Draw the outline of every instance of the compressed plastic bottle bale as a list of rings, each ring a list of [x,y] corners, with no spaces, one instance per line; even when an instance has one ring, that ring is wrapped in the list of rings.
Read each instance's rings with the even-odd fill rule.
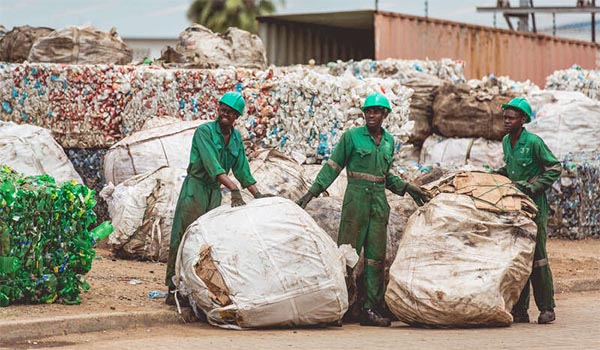
[[[107,203],[111,221],[114,226],[114,231],[109,237],[109,244],[116,255],[122,258],[165,262],[168,258],[171,231],[174,213],[181,188],[187,174],[185,168],[178,168],[162,167],[151,172],[135,176],[117,185],[109,184],[99,194]]]
[[[83,277],[91,268],[95,252],[92,247],[93,241],[89,228],[97,220],[93,210],[95,203],[93,191],[72,181],[56,184],[53,178],[47,175],[25,177],[6,166],[0,167],[0,265],[0,303],[5,306],[9,303],[47,303],[60,302],[66,304],[79,304],[81,291],[89,289],[89,285]]]
[[[20,125],[10,122],[6,122],[0,121],[0,165],[5,164],[17,171],[27,175],[38,175],[47,174],[53,177],[58,182],[70,181],[73,180],[83,185],[83,180],[73,166],[62,148],[54,139],[50,131],[46,129],[26,124]]]
[[[537,228],[531,217],[534,212],[535,205],[511,184],[510,180],[499,175],[469,173],[449,179],[450,183],[439,187],[442,192],[438,194],[427,204],[416,211],[410,218],[400,243],[395,260],[390,269],[390,279],[385,295],[386,304],[398,319],[408,324],[445,327],[508,326],[513,320],[510,313],[531,273]]]
[[[45,36],[53,32],[53,29],[44,27],[33,27],[27,25],[23,26],[17,26],[0,38],[0,62],[7,62],[20,63],[27,60],[31,47],[37,39]]]
[[[426,139],[421,149],[420,164],[437,165],[449,169],[456,169],[468,165],[479,167],[486,167],[496,169],[504,165],[502,145],[501,141],[493,141],[482,138],[445,138],[439,135],[433,134]]]
[[[562,70],[558,70],[554,72],[546,78],[546,89],[572,91],[580,92],[593,99],[600,100],[600,71],[596,70],[587,70],[578,65],[574,65],[568,69]]]
[[[136,175],[147,173],[163,166],[167,166],[175,168],[188,168],[190,152],[193,136],[197,127],[206,121],[187,121],[165,125],[136,132],[120,141],[110,148],[104,158],[104,174],[106,183],[112,182],[115,186]]]
[[[189,296],[193,310],[197,313],[204,311],[210,324],[224,328],[237,329],[282,326],[299,326],[324,324],[340,320],[348,307],[347,293],[344,280],[345,258],[335,244],[307,213],[290,200],[275,197],[254,200],[241,207],[221,206],[203,215],[188,227],[180,245],[177,261],[176,283],[181,293]]]
[[[29,62],[61,63],[66,64],[119,64],[123,65],[131,63],[133,55],[131,50],[118,35],[114,28],[109,32],[102,31],[90,26],[86,26],[80,27],[73,26],[54,31],[36,41],[31,48],[28,58]]]

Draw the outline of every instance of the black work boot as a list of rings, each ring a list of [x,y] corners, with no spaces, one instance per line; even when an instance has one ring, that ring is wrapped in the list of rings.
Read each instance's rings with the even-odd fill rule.
[[[553,322],[555,319],[555,314],[554,309],[550,309],[541,312],[538,318],[538,324],[545,324]]]
[[[361,316],[360,325],[363,326],[387,327],[391,325],[390,319],[381,316],[376,310],[372,309],[363,309]]]
[[[513,317],[513,323],[529,323],[530,319],[527,310],[518,310],[512,309],[511,314]]]

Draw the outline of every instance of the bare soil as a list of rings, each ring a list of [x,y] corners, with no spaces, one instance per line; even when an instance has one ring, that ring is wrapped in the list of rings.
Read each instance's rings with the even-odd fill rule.
[[[46,317],[64,315],[72,315],[88,313],[140,311],[152,309],[167,309],[172,308],[164,304],[164,298],[150,299],[147,294],[152,291],[166,292],[164,281],[166,264],[116,259],[107,247],[97,248],[97,260],[93,262],[93,267],[86,277],[91,286],[89,292],[83,292],[81,298],[82,304],[73,306],[60,304],[38,305],[13,305],[0,309],[0,321]],[[578,241],[572,241],[552,239],[548,241],[548,253],[555,283],[566,282],[573,280],[589,280],[600,279],[600,240],[591,239]]]

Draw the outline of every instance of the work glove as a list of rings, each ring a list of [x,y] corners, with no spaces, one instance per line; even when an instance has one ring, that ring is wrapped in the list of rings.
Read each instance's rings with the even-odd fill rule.
[[[237,207],[242,206],[246,204],[242,197],[241,193],[239,189],[233,189],[235,190],[231,190],[231,207]]]
[[[430,200],[429,196],[418,187],[410,183],[409,183],[406,189],[406,191],[413,199],[418,206],[422,206]]]
[[[515,186],[522,192],[530,197],[536,194],[541,190],[540,186],[539,186],[534,183],[530,183],[526,181],[517,181],[516,183],[515,181]]]
[[[297,199],[296,204],[300,206],[301,208],[305,209],[308,204],[314,197],[314,196],[311,192],[307,192],[305,195],[298,200]]]
[[[276,196],[274,194],[266,193],[264,194],[257,191],[254,196],[255,199],[265,198],[274,197]]]

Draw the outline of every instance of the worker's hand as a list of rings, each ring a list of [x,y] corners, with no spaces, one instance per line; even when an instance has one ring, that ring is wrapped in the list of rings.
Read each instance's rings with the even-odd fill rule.
[[[533,184],[526,181],[517,181],[516,183],[515,181],[515,186],[522,192],[530,197],[534,195],[541,190],[535,185],[537,184]]]
[[[410,183],[409,183],[407,187],[406,191],[413,199],[418,206],[422,206],[430,200],[429,196],[418,187]]]
[[[243,206],[246,204],[242,197],[241,193],[239,189],[233,189],[235,190],[231,190],[231,207],[236,207]]]
[[[311,192],[307,192],[305,195],[298,200],[297,199],[296,204],[300,206],[301,208],[305,209],[308,204],[314,197],[314,196]]]
[[[266,193],[263,194],[263,193],[257,191],[254,196],[255,199],[265,198],[274,197],[276,196],[274,194]]]

